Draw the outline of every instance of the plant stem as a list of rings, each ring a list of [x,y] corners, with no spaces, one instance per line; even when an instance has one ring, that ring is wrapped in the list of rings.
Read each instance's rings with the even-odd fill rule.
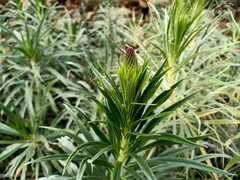
[[[175,65],[174,65],[177,61],[177,59],[175,58],[171,58],[171,56],[168,60],[168,68],[170,68],[168,72],[167,71],[167,76],[168,88],[170,89],[176,82],[176,74]],[[176,123],[177,110],[176,112],[173,116],[173,134],[177,134],[177,128],[176,126],[177,122]],[[177,95],[175,91],[174,91],[171,96],[170,99],[171,103],[174,104],[177,102]]]
[[[128,156],[129,142],[128,138],[125,137],[127,136],[123,136],[121,140],[120,147],[119,155],[118,156],[117,161],[122,162],[123,166],[125,164],[127,160],[129,155]]]
[[[127,162],[129,155],[129,139],[125,135],[123,132],[122,138],[120,142],[120,148],[117,159],[115,161],[115,165],[114,169],[118,169],[117,173],[118,172],[119,173],[118,176],[121,180],[122,179],[121,176],[121,172],[122,166],[124,166]],[[112,176],[113,179],[115,179],[116,171],[114,171],[111,176]]]
[[[168,61],[168,68],[170,68],[167,74],[167,78],[168,86],[169,88],[176,83],[176,73],[175,69],[174,62],[177,62],[177,59],[174,60],[174,58],[169,58]],[[177,125],[176,118],[177,114],[181,114],[180,113],[178,109],[173,117],[173,133],[176,134],[177,134]],[[174,91],[170,98],[171,103],[173,104],[177,102],[177,93]],[[201,153],[202,155],[206,155],[207,153],[205,149],[206,148],[200,148]],[[206,163],[211,167],[213,167],[211,160],[206,160]],[[212,176],[213,179],[218,180],[218,178],[217,174],[213,173]],[[193,132],[192,130],[193,135],[196,136],[197,136],[196,132]]]

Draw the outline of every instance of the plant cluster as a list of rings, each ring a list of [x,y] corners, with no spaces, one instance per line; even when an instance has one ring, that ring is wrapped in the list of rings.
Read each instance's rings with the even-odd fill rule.
[[[13,179],[69,180],[92,179],[120,180],[127,179],[153,180],[162,179],[233,179],[237,176],[240,158],[238,125],[240,116],[239,69],[239,25],[230,11],[217,17],[212,16],[214,9],[204,0],[175,0],[169,7],[159,8],[149,3],[149,19],[144,23],[132,14],[132,19],[126,16],[124,22],[111,18],[114,2],[102,2],[94,17],[89,21],[84,14],[70,12],[59,6],[45,7],[43,1],[29,1],[30,5],[26,7],[19,1],[15,2],[11,1],[1,10],[0,28],[0,178]],[[219,28],[219,22],[227,18],[230,28]],[[124,40],[131,43],[124,46],[121,53],[117,52]]]

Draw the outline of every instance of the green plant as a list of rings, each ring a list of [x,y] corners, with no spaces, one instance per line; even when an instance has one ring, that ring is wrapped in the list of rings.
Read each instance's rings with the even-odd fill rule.
[[[6,164],[4,171],[1,173],[5,173],[4,177],[12,179],[17,179],[19,178],[24,179],[33,178],[38,179],[39,176],[48,176],[52,174],[52,172],[61,172],[64,165],[63,161],[40,162],[32,163],[35,160],[43,156],[51,154],[55,154],[61,152],[65,152],[62,148],[61,144],[64,144],[63,139],[62,142],[58,142],[56,138],[62,136],[62,132],[60,131],[56,133],[49,133],[49,131],[40,127],[43,125],[48,125],[52,127],[56,126],[64,117],[64,113],[59,113],[57,117],[51,117],[51,113],[47,111],[48,106],[45,98],[46,94],[42,94],[42,97],[38,99],[41,103],[41,107],[38,111],[34,111],[34,114],[29,113],[30,115],[25,117],[21,117],[19,113],[13,110],[9,110],[13,107],[5,106],[0,103],[0,107],[2,114],[0,117],[0,146],[2,150],[0,154],[0,162]],[[76,170],[76,166],[74,172],[74,166],[70,166],[67,170],[68,174],[73,174]],[[29,108],[28,111],[33,111],[30,107],[35,108],[33,102],[29,100],[28,105]]]
[[[196,39],[199,34],[203,32],[204,28],[202,24],[202,20],[204,9],[206,6],[206,1],[204,0],[191,1],[181,0],[174,0],[170,8],[169,13],[165,13],[164,20],[164,33],[160,36],[161,40],[160,40],[162,45],[158,44],[157,47],[160,51],[162,56],[167,62],[167,68],[169,68],[167,75],[167,83],[169,87],[173,85],[177,80],[176,76],[178,71],[184,64],[188,63],[191,58],[193,58],[195,52],[187,54],[188,55],[184,54],[191,43]],[[172,103],[176,102],[177,96],[175,93],[171,98]],[[176,134],[176,121],[173,129]],[[157,12],[154,7],[152,8],[156,13],[158,17],[158,12]]]
[[[47,13],[42,17],[35,17],[19,9],[21,16],[15,19],[9,16],[9,20],[0,25],[1,37],[6,40],[1,45],[1,72],[0,86],[1,98],[1,115],[0,120],[1,124],[0,147],[1,150],[0,159],[1,164],[7,163],[7,167],[1,167],[1,173],[6,173],[4,177],[26,179],[30,177],[36,179],[40,176],[48,176],[53,173],[60,172],[65,164],[64,160],[47,162],[35,162],[34,160],[46,155],[72,151],[71,147],[64,147],[71,143],[69,139],[64,138],[66,131],[60,130],[54,134],[45,129],[40,126],[55,127],[62,119],[66,118],[61,103],[64,100],[72,104],[77,104],[84,103],[83,96],[79,97],[79,91],[84,94],[86,89],[91,90],[89,86],[84,81],[78,80],[73,83],[75,79],[75,71],[81,71],[82,66],[73,61],[65,62],[61,60],[68,55],[55,45],[56,41],[54,32],[53,24]],[[66,170],[70,176],[76,172],[76,166],[72,166]],[[68,129],[68,135],[71,134],[74,138],[74,133]],[[64,122],[60,126],[67,126],[68,122]]]
[[[175,96],[172,97],[174,102],[179,97],[196,90],[201,91],[186,104],[181,107],[177,112],[177,122],[171,124],[167,127],[173,126],[174,132],[179,132],[182,136],[188,136],[208,133],[212,134],[209,138],[209,142],[213,147],[211,151],[231,154],[235,151],[224,143],[230,137],[233,132],[229,132],[227,126],[220,128],[220,124],[224,122],[230,124],[236,122],[236,113],[233,112],[232,109],[236,101],[232,94],[238,89],[236,86],[238,74],[234,69],[238,67],[236,58],[235,60],[237,40],[232,41],[226,34],[226,29],[222,29],[218,28],[219,24],[224,14],[213,20],[209,17],[213,10],[205,9],[201,5],[202,12],[190,28],[187,29],[185,36],[179,36],[183,40],[178,42],[185,42],[188,38],[192,41],[184,48],[180,48],[182,43],[176,44],[178,38],[177,34],[182,32],[180,28],[173,28],[174,22],[176,22],[176,27],[181,24],[181,18],[172,15],[172,8],[169,13],[163,17],[159,15],[153,19],[153,28],[157,28],[147,42],[152,42],[161,52],[164,58],[168,59],[173,54],[177,54],[178,58],[174,58],[172,72],[168,78],[167,86],[180,78],[187,78],[177,90]],[[208,154],[206,149],[201,148],[201,153]],[[152,50],[151,48],[147,54],[155,53],[156,49]],[[219,102],[222,96],[229,100]],[[213,122],[219,125],[218,127],[209,125]],[[217,160],[212,160],[212,162],[208,161],[209,166]],[[221,161],[224,167],[225,162],[224,157]],[[175,52],[174,46],[176,50],[181,49],[184,51]],[[172,41],[163,42],[167,39],[174,39]],[[182,10],[177,8],[176,11],[180,12]],[[219,179],[215,174],[214,179]],[[161,27],[165,27],[163,33]],[[184,15],[190,12],[185,12]],[[166,53],[170,55],[165,56]],[[170,28],[166,31],[167,27]],[[205,25],[206,29],[203,28]],[[158,13],[158,11],[153,11]],[[165,18],[166,20],[164,25]]]
[[[99,80],[98,88],[104,98],[103,102],[98,100],[94,97],[91,98],[97,105],[99,109],[99,118],[104,118],[101,120],[93,120],[79,108],[69,106],[76,121],[80,124],[79,128],[80,132],[79,136],[82,136],[83,142],[72,152],[68,158],[66,168],[71,161],[79,164],[79,169],[76,178],[79,179],[85,178],[110,179],[154,179],[168,177],[169,173],[163,173],[182,166],[227,175],[231,175],[221,170],[208,166],[200,161],[220,156],[218,155],[208,155],[200,157],[196,157],[192,160],[183,158],[183,151],[191,150],[199,146],[194,141],[200,140],[205,137],[194,137],[186,139],[165,131],[158,133],[155,132],[155,127],[184,102],[192,96],[189,96],[164,109],[161,108],[163,103],[167,101],[179,83],[174,84],[171,88],[164,91],[159,94],[157,91],[167,71],[164,71],[164,65],[162,65],[154,75],[150,76],[148,69],[148,63],[147,59],[142,65],[138,64],[134,54],[133,48],[129,47],[126,50],[126,55],[121,60],[121,64],[117,72],[117,77],[115,80],[106,73],[102,74],[94,68]],[[147,157],[148,153],[153,147],[159,147],[163,153],[153,158]],[[39,160],[47,160],[63,158],[67,155],[49,156]],[[168,145],[180,145],[175,149],[168,149]],[[61,178],[58,176],[52,176],[53,179]],[[78,115],[81,119],[76,118]],[[156,111],[160,108],[160,112]]]
[[[10,26],[9,24],[16,22],[14,21],[0,26],[2,36],[5,40],[1,47],[2,53],[0,62],[2,67],[1,69],[0,90],[2,94],[1,99],[5,105],[12,104],[21,109],[21,114],[24,114],[26,109],[26,103],[21,103],[26,101],[24,94],[28,93],[28,87],[32,87],[33,91],[33,94],[37,94],[38,90],[46,88],[51,86],[50,90],[47,95],[48,99],[53,111],[57,112],[58,110],[59,102],[63,99],[67,101],[72,98],[79,102],[82,97],[77,96],[76,92],[88,90],[92,91],[88,84],[84,82],[82,77],[84,66],[79,63],[79,59],[75,57],[80,54],[71,51],[63,50],[62,43],[65,39],[59,40],[54,31],[54,26],[49,16],[50,12],[46,12],[46,15],[40,20],[28,14],[28,12],[23,12],[21,18],[24,14],[24,18],[17,19],[18,26]],[[69,89],[70,85],[72,89]]]

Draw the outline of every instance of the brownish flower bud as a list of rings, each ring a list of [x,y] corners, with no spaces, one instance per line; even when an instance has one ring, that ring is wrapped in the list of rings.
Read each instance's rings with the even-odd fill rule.
[[[125,62],[129,65],[133,65],[137,64],[137,61],[135,55],[135,51],[136,47],[132,46],[133,45],[126,44],[124,48],[123,47],[122,51],[124,55],[124,58]]]

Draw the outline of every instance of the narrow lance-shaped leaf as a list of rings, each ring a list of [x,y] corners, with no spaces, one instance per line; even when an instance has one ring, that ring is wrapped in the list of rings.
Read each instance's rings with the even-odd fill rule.
[[[139,138],[146,141],[151,140],[159,140],[172,142],[178,144],[185,144],[199,146],[199,145],[189,140],[179,136],[169,133],[160,133],[158,134],[141,134],[140,133]]]
[[[177,102],[164,110],[161,112],[167,112],[176,110],[176,109],[182,105],[188,100],[193,97],[196,93],[194,93],[190,95]]]
[[[145,160],[141,157],[136,154],[132,153],[131,155],[136,161],[138,165],[141,169],[147,178],[149,180],[157,180],[157,179],[153,173],[151,169]]]
[[[177,158],[167,157],[159,157],[161,158],[156,158],[148,161],[149,165],[150,166],[152,167],[158,165],[162,163],[168,163],[166,162],[176,163],[174,164],[180,163],[181,166],[186,167],[197,169],[211,173],[215,173],[224,175],[229,176],[233,176],[234,174],[228,172],[214,167],[209,166],[205,164],[194,160],[188,159]]]
[[[110,143],[106,136],[99,128],[96,124],[93,123],[95,122],[91,123],[90,124],[90,125],[95,133],[99,138],[100,139],[102,140],[100,141],[106,142],[104,143],[110,144]]]
[[[139,142],[146,142],[150,141],[151,142],[141,147],[140,144],[142,143],[138,143],[139,148],[137,148],[137,152],[139,152],[145,150],[150,149],[156,146],[163,145],[172,145],[176,144],[192,146],[195,147],[200,146],[200,145],[193,142],[185,138],[183,138],[179,136],[173,134],[167,133],[162,133],[158,134],[142,134],[137,138]]]
[[[227,164],[225,168],[226,172],[227,171],[234,166],[234,165],[239,163],[240,161],[240,156],[239,155],[235,155]]]
[[[27,145],[26,143],[25,145],[20,143],[16,143],[14,144],[13,144],[9,146],[6,147],[5,150],[3,150],[0,154],[0,162],[6,159],[12,155],[20,149],[26,147]]]
[[[83,178],[84,173],[86,169],[86,167],[87,159],[85,158],[80,162],[79,167],[76,178],[76,180],[82,180]]]
[[[0,134],[4,134],[14,136],[20,136],[21,135],[16,129],[12,128],[9,126],[7,126],[7,125],[0,122]]]
[[[145,117],[149,115],[154,112],[156,108],[157,108],[161,105],[166,101],[167,101],[172,94],[175,89],[182,81],[183,80],[179,81],[173,85],[170,89],[164,91],[154,99],[152,103],[153,105],[148,107],[148,108],[144,114],[143,118],[144,117]]]
[[[165,75],[168,70],[164,71],[163,70],[167,61],[165,61],[154,75],[149,82],[147,86],[144,90],[141,96],[141,101],[145,102],[147,100],[153,96],[157,89],[158,87],[159,89],[160,83],[163,81],[159,80]]]
[[[127,172],[129,172],[130,175],[126,176],[127,180],[128,179],[132,178],[132,176],[137,180],[145,180],[145,177],[143,177],[138,173],[134,170],[130,168],[126,167],[123,168],[125,168]]]
[[[63,172],[64,175],[66,171],[66,170],[74,157],[81,151],[85,150],[91,147],[94,149],[98,149],[99,147],[102,148],[106,146],[106,144],[102,142],[98,141],[91,141],[93,142],[88,142],[84,143],[78,147],[70,154],[68,158],[65,166]]]
[[[194,95],[195,95],[195,93],[191,95],[186,97],[179,101],[169,107],[162,111],[162,113],[171,112],[175,111],[177,108],[183,104]],[[142,131],[143,133],[147,133],[151,131],[155,126],[157,124],[158,124],[161,119],[161,118],[155,121],[149,121],[149,123],[145,125],[145,126]]]

